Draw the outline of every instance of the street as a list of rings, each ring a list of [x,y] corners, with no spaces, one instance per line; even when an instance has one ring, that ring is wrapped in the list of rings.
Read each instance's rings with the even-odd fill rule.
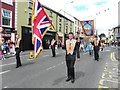
[[[81,53],[81,56],[80,61],[76,61],[75,68],[75,74],[76,80],[75,78],[75,83],[67,82],[65,81],[67,77],[66,76],[66,70],[65,55],[65,51],[61,49],[56,50],[57,55],[56,55],[55,59],[51,54],[51,50],[46,50],[35,60],[29,60],[29,55],[27,55],[21,56],[22,66],[22,67],[16,69],[15,57],[12,57],[5,60],[1,61],[2,63],[0,66],[2,68],[2,72],[1,70],[0,75],[2,75],[2,88],[118,88],[118,83],[120,83],[120,82],[118,79],[118,73],[120,72],[118,69],[118,63],[119,63],[115,58],[116,49],[110,47],[106,47],[103,52],[101,50],[100,53],[100,59],[99,61],[95,61],[93,57],[90,57],[88,53]]]

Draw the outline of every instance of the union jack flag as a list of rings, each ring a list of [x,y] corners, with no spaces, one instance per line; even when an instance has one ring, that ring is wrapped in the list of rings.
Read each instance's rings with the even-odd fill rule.
[[[37,58],[40,53],[41,53],[43,49],[42,44],[42,39],[48,30],[49,27],[52,26],[53,26],[50,20],[44,10],[42,6],[39,1],[40,0],[35,0],[33,4],[33,14],[32,18],[33,30],[33,38],[34,42],[33,40],[34,46],[34,58]]]

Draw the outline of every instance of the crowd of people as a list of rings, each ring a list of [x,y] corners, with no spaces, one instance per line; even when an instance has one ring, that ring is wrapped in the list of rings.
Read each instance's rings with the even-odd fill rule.
[[[104,47],[104,46],[103,42],[102,44],[96,35],[94,39],[94,40],[90,42],[86,42],[86,41],[80,39],[79,37],[75,39],[74,36],[74,35],[71,31],[69,34],[68,40],[67,38],[65,42],[63,46],[60,40],[58,43],[58,45],[57,45],[57,41],[53,38],[51,41],[50,47],[52,50],[52,56],[55,57],[56,57],[56,51],[55,53],[56,46],[58,46],[58,50],[61,47],[66,50],[66,55],[65,55],[67,70],[67,77],[66,82],[70,81],[71,79],[71,83],[74,83],[75,81],[75,75],[74,66],[76,59],[76,57],[79,62],[80,60],[80,52],[86,52],[88,51],[90,56],[93,56],[93,51],[94,53],[94,57],[95,61],[99,61],[99,54],[100,48],[102,52]],[[0,43],[0,51],[2,51],[0,55],[2,55],[2,59],[4,60],[5,59],[4,55],[8,54],[12,54],[11,53],[15,55],[16,57],[16,68],[18,68],[22,66],[20,58],[20,54],[22,51],[22,45],[21,43],[22,39],[18,36],[20,35],[16,35],[16,39],[15,42],[11,42],[10,40],[5,41],[4,39],[0,39],[1,40]],[[15,52],[16,50],[16,54]]]
[[[1,55],[0,59],[5,60],[5,55],[9,55],[10,54],[14,56],[15,54],[15,44],[10,40],[6,40],[3,38],[1,38],[0,41],[0,51],[1,49],[0,55]]]

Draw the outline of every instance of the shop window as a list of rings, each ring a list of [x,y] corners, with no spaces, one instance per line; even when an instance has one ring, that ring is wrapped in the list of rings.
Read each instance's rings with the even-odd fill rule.
[[[6,26],[11,27],[12,23],[12,11],[6,10],[7,9],[2,9],[2,26]]]

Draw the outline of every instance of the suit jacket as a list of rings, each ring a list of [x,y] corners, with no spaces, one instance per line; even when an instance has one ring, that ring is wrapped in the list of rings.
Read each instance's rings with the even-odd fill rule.
[[[79,42],[76,42],[75,45],[73,52],[73,54],[71,54],[76,56],[77,54],[77,58],[80,58],[79,46]],[[64,47],[66,51],[66,55],[69,55],[67,53],[66,44],[66,42],[64,46]],[[69,39],[68,38],[68,40],[69,40]],[[67,43],[67,40],[66,41]]]

